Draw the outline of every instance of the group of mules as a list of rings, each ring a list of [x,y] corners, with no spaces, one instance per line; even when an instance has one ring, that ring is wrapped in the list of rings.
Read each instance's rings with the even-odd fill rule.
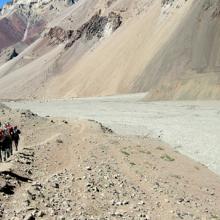
[[[0,162],[6,161],[12,154],[13,156],[13,144],[15,147],[16,152],[18,149],[18,145],[20,137],[21,136],[19,136],[21,132],[20,131],[17,127],[18,126],[13,127],[9,125],[8,125],[1,129],[0,130]]]

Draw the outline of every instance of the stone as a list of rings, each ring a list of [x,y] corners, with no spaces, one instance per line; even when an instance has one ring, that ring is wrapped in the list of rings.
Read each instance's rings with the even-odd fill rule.
[[[57,182],[53,182],[52,185],[53,188],[59,188],[59,184]]]
[[[8,61],[14,59],[17,55],[18,57],[18,54],[15,48],[13,48],[13,50],[9,56],[8,59]]]
[[[37,214],[38,217],[43,217],[46,213],[42,211],[39,211]]]
[[[75,31],[72,31],[70,37],[69,36],[69,41],[66,45],[65,47],[66,49],[70,47],[79,39],[83,36],[85,36],[86,40],[90,40],[94,38],[95,37],[99,38],[103,37],[104,31],[107,24],[109,23],[112,28],[112,31],[114,31],[120,26],[122,22],[122,18],[120,15],[113,12],[109,13],[109,15],[107,16],[101,16],[101,10],[91,17],[89,21],[83,24],[80,28]],[[112,132],[111,129],[107,129],[110,133]]]
[[[93,169],[89,166],[85,168],[87,169],[85,170],[91,171]]]
[[[143,201],[141,201],[137,204],[140,205],[144,205],[146,203]]]
[[[35,218],[33,214],[31,213],[29,214],[27,214],[24,219],[25,220],[35,220]]]

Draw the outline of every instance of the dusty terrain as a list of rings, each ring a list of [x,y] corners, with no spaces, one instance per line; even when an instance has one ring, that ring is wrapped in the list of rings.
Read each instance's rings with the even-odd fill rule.
[[[137,135],[154,137],[164,141],[180,152],[206,165],[213,171],[220,174],[220,158],[219,160],[220,150],[219,146],[220,140],[220,122],[219,118],[220,110],[220,101],[186,101],[146,102],[142,100],[147,94],[142,94],[137,94],[118,96],[64,100],[32,101],[10,102],[6,104],[13,108],[20,108],[29,109],[43,116],[49,115],[57,117],[64,117],[78,119],[92,119],[100,122],[112,129],[118,134],[123,135]]]
[[[6,163],[0,164],[0,176],[1,180],[0,193],[0,205],[2,219],[108,219],[213,219],[219,219],[220,215],[219,205],[220,201],[220,178],[210,171],[204,166],[191,160],[175,151],[165,144],[155,139],[127,136],[119,136],[100,124],[93,121],[66,121],[60,118],[42,118],[27,111],[11,111],[1,107],[1,120],[9,120],[19,126],[22,131],[22,139],[19,151]]]

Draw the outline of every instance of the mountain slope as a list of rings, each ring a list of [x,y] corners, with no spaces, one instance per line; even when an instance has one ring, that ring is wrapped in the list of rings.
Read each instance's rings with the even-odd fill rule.
[[[67,97],[76,96],[105,95],[121,93],[126,93],[134,91],[133,86],[134,81],[139,78],[139,74],[144,71],[146,64],[150,62],[164,44],[166,43],[178,26],[191,4],[191,3],[183,4],[183,7],[173,15],[171,13],[164,18],[164,16],[161,12],[161,1],[154,1],[147,9],[147,11],[136,17],[122,27],[108,39],[102,42],[95,50],[88,53],[71,69],[64,74],[55,79],[52,84],[50,84],[48,88],[51,92],[53,88],[59,88],[58,90],[61,95]],[[140,89],[135,90],[135,92],[141,92],[141,86]]]
[[[147,100],[170,99],[220,99],[219,38],[218,26],[220,21],[220,6],[217,0],[203,0],[199,1],[193,0],[174,0],[170,1],[152,0],[107,0],[103,1],[99,0],[90,1],[86,0],[81,0],[72,6],[65,8],[61,7],[62,11],[58,16],[50,16],[51,20],[47,24],[41,37],[15,58],[0,67],[0,83],[1,89],[0,98],[48,98],[109,95],[123,93],[144,92],[148,91]]]
[[[145,90],[150,90],[150,94],[145,98],[150,99],[220,99],[220,46],[220,29],[219,31],[220,19],[219,14],[220,6],[218,1],[195,1],[186,16],[168,42],[146,66],[145,69],[141,75],[137,80],[134,87],[136,91]]]
[[[0,42],[1,42],[0,46],[0,50],[9,46],[22,40],[23,36],[25,31],[26,25],[25,21],[23,21],[22,17],[15,13],[11,15],[12,16],[2,18],[0,21]],[[14,34],[15,33],[17,34]]]

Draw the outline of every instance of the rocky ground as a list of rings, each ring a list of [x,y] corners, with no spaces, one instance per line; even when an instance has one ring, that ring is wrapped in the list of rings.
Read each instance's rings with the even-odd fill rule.
[[[165,144],[153,139],[128,136],[118,136],[111,130],[94,121],[67,121],[60,118],[42,118],[28,111],[12,111],[2,106],[0,113],[2,121],[9,120],[22,128],[22,139],[19,151],[5,163],[0,164],[0,212],[2,219],[102,219],[220,219],[220,178],[211,172],[204,166],[189,159],[174,151]]]

